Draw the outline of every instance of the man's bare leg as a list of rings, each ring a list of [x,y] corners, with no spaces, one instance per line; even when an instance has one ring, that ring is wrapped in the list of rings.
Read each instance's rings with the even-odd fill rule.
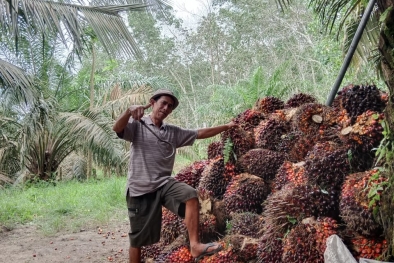
[[[131,247],[129,249],[129,263],[140,263],[141,261],[141,248],[137,248]]]
[[[198,257],[206,248],[206,244],[203,244],[199,242],[199,203],[197,198],[193,198],[186,201],[185,222],[186,225],[188,230],[189,238],[190,242],[191,254],[194,257]],[[209,247],[207,252],[212,251],[218,248],[219,245]]]

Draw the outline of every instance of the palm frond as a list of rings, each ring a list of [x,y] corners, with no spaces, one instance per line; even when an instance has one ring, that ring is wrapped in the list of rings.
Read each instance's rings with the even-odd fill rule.
[[[33,78],[26,73],[23,69],[16,66],[0,58],[0,94],[7,100],[13,100],[17,102],[24,102],[26,105],[29,101],[33,101],[35,97],[35,94],[32,88],[33,84]]]
[[[22,22],[35,28],[40,32],[45,34],[52,33],[58,34],[66,46],[69,42],[68,35],[78,50],[83,50],[84,37],[82,28],[83,21],[87,21],[109,54],[114,56],[131,57],[142,57],[137,45],[125,25],[119,12],[129,10],[139,10],[146,7],[146,4],[137,3],[118,6],[87,6],[50,1],[36,0],[0,0],[0,26],[7,28],[14,38],[16,46],[18,41],[19,27]]]
[[[0,171],[0,182],[9,183],[13,183],[14,181],[5,174]]]

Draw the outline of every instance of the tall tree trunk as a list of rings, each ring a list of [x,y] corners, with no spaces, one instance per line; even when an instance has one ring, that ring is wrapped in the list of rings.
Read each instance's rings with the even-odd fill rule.
[[[90,108],[89,106],[90,111],[92,111],[94,107],[94,79],[95,65],[96,61],[94,43],[92,43],[92,65],[90,77]],[[89,179],[92,175],[92,159],[93,159],[91,150],[88,150],[87,165],[87,179]]]
[[[388,126],[392,135],[394,132],[394,108],[393,104],[394,100],[394,0],[378,0],[377,3],[381,14],[384,19],[380,34],[379,45],[379,49],[381,56],[381,65],[385,83],[387,84],[389,92],[389,101],[386,110],[385,115]],[[394,159],[392,158],[385,161],[388,168],[387,172],[391,186],[388,190],[382,197],[382,203],[380,211],[380,220],[383,226],[385,234],[385,237],[389,244],[390,254],[394,254],[394,205],[392,201],[394,196]],[[392,152],[394,149],[385,149]],[[393,141],[394,138],[386,138]]]

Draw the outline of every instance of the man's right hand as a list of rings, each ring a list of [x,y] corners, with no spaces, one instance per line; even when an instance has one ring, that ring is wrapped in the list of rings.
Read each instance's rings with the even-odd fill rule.
[[[144,113],[145,110],[151,107],[151,105],[150,103],[144,106],[142,105],[134,105],[128,108],[127,112],[134,120],[138,120],[138,121],[143,117]]]

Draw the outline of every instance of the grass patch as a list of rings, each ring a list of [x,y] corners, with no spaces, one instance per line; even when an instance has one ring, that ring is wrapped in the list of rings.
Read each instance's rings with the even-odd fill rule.
[[[43,230],[45,234],[50,235],[60,231],[78,231],[82,228],[87,228],[101,224],[107,223],[111,220],[127,220],[127,211],[124,193],[125,189],[126,177],[113,177],[100,180],[92,180],[84,182],[73,181],[61,182],[57,182],[56,185],[34,185],[28,188],[9,188],[0,191],[0,225],[12,228],[18,224],[25,224],[30,223],[36,225]]]

